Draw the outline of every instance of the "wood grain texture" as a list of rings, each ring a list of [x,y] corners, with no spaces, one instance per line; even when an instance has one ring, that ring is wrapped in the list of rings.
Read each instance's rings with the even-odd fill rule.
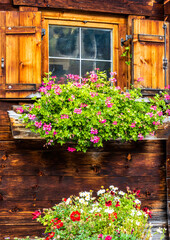
[[[153,2],[153,1],[146,0],[140,1],[125,1],[121,0],[119,1],[117,0],[113,2],[112,0],[104,0],[106,1],[100,0],[80,0],[82,1],[74,0],[45,0],[47,1],[28,0],[22,1],[24,0],[15,0],[13,1],[14,5],[36,6],[39,7],[54,8],[71,9],[78,10],[93,11],[104,12],[122,14],[132,14],[139,15],[163,17],[163,8],[164,10],[163,2],[158,0]]]
[[[62,147],[58,145],[53,147],[45,148],[43,140],[19,140],[15,141],[9,138],[2,138],[1,132],[9,132],[9,120],[6,111],[12,108],[12,105],[16,105],[21,102],[3,102],[0,102],[0,199],[0,235],[0,240],[5,237],[24,236],[29,235],[33,236],[42,234],[43,230],[42,226],[32,220],[32,214],[35,210],[50,207],[61,201],[62,197],[68,197],[73,194],[77,195],[79,191],[92,189],[98,190],[102,184],[106,187],[112,184],[119,187],[120,190],[126,190],[127,185],[132,189],[140,189],[141,193],[142,207],[149,207],[152,212],[152,223],[156,226],[167,226],[167,200],[166,177],[166,140],[153,141],[133,142],[123,143],[116,141],[105,143],[103,148],[97,149],[91,148],[86,154],[79,152],[71,154],[67,150],[68,145]]]
[[[5,63],[6,73],[6,78],[5,83],[11,87],[8,90],[8,86],[6,86],[5,97],[9,98],[24,97],[30,94],[33,90],[31,89],[28,91],[28,88],[23,89],[18,86],[18,90],[13,92],[16,88],[16,84],[41,84],[41,12],[27,12],[8,11],[4,12],[5,16],[5,21],[1,23],[1,29],[5,28],[5,38],[6,44],[2,46],[5,53],[6,59]],[[4,94],[1,94],[0,97],[4,97]],[[24,93],[25,89],[27,92]],[[36,91],[35,87],[34,91]],[[11,89],[12,91],[8,91]]]
[[[134,73],[133,71],[134,82],[135,86],[140,85],[136,82],[139,77],[143,77],[144,81],[139,84],[143,86],[143,87],[150,88],[158,88],[162,89],[165,87],[164,72],[163,68],[164,48],[164,44],[160,42],[153,42],[153,38],[155,38],[156,37],[152,37],[152,41],[148,42],[147,42],[145,38],[145,41],[139,41],[139,34],[155,35],[159,35],[163,36],[164,34],[163,26],[164,22],[159,21],[147,20],[142,20],[134,19],[133,22],[133,46],[134,52],[133,50],[133,55]],[[167,50],[167,56],[169,62],[169,46]],[[169,34],[168,32],[166,41],[169,43]],[[169,29],[169,25],[170,24],[166,23],[168,27]]]

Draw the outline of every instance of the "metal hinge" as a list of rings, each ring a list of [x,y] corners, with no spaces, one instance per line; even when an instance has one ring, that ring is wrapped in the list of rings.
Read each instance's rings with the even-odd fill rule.
[[[45,35],[46,34],[46,30],[44,29],[42,29],[41,32],[41,36],[42,40]]]
[[[126,39],[124,40],[125,39],[121,38],[121,46],[124,46],[124,43],[130,39],[132,39],[132,35],[126,35]]]
[[[1,68],[4,68],[4,58],[1,58]]]

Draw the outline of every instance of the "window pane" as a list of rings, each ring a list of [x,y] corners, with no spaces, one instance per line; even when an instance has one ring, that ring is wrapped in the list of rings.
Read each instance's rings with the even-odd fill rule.
[[[82,61],[82,76],[83,76],[88,72],[95,70],[95,68],[99,68],[102,71],[106,70],[108,75],[109,75],[109,74],[111,71],[111,63],[109,62],[99,62],[95,61],[97,62],[93,61]]]
[[[75,60],[71,60],[67,59],[63,60],[59,59],[49,59],[50,63],[49,64],[49,71],[53,73],[52,74],[53,76],[57,76],[57,82],[62,83],[64,83],[65,79],[65,74],[70,74],[68,73],[77,74],[79,75],[79,61]]]
[[[75,58],[79,57],[79,28],[75,27],[64,27],[52,25],[50,25],[49,28],[49,56],[58,57],[66,57]]]
[[[111,35],[111,30],[108,30],[90,29],[85,28],[84,30],[82,27],[82,40],[81,38],[82,46],[82,58],[91,59],[97,59],[110,60],[111,58]]]

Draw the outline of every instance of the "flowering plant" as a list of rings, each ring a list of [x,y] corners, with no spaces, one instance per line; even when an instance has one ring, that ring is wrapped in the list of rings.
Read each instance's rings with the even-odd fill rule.
[[[73,240],[71,239],[80,240],[117,240],[115,239],[124,240],[143,240],[141,239],[149,240],[151,237],[151,226],[148,222],[148,217],[152,218],[151,211],[147,208],[141,209],[141,201],[135,197],[139,197],[140,191],[131,191],[127,186],[127,192],[119,191],[118,188],[111,185],[108,189],[101,188],[97,193],[97,197],[92,196],[93,191],[92,190],[79,193],[79,196],[70,196],[68,199],[64,198],[60,203],[49,209],[44,209],[42,215],[40,211],[36,218],[38,222],[41,222],[46,228],[45,232],[48,236],[44,240],[56,239],[65,240]],[[158,233],[162,232],[161,239],[164,237],[165,229],[158,229]],[[34,218],[35,220],[35,214],[33,214]]]
[[[136,141],[141,140],[148,134],[154,134],[160,124],[162,124],[163,118],[163,114],[170,115],[170,106],[166,106],[164,99],[170,99],[170,97],[165,91],[161,96],[157,95],[148,102],[139,100],[141,96],[140,89],[131,89],[123,92],[119,86],[114,86],[116,81],[116,73],[111,73],[111,76],[108,81],[106,73],[98,70],[96,72],[91,72],[87,74],[85,78],[80,79],[80,76],[70,74],[67,76],[68,80],[68,84],[59,85],[55,83],[55,78],[48,74],[39,90],[41,94],[41,98],[36,100],[34,104],[26,110],[30,112],[24,115],[24,120],[27,125],[32,131],[40,134],[40,136],[46,139],[47,145],[51,145],[55,142],[59,143],[62,145],[66,143],[73,143],[68,147],[68,151],[72,152],[77,151],[85,151],[91,146],[98,147],[102,147],[104,141],[113,140],[120,138],[124,141],[132,140]],[[24,109],[18,109],[18,112],[22,112]]]

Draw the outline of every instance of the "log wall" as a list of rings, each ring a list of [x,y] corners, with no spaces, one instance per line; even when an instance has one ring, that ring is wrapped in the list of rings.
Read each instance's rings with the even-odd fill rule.
[[[107,144],[101,149],[96,150],[90,149],[86,154],[80,153],[69,153],[66,149],[59,146],[47,149],[43,147],[43,140],[13,140],[11,134],[9,120],[6,111],[11,109],[11,105],[20,104],[19,101],[7,102],[0,102],[0,217],[0,239],[4,239],[4,237],[8,237],[32,235],[41,235],[43,229],[39,224],[32,220],[31,213],[36,210],[53,206],[57,202],[61,201],[62,197],[68,197],[73,194],[78,194],[79,191],[92,189],[97,190],[103,185],[107,187],[112,184],[119,187],[122,190],[126,190],[126,185],[132,189],[136,188],[141,190],[141,197],[140,199],[143,203],[142,207],[150,207],[153,213],[152,223],[156,226],[167,226],[167,195],[166,174],[166,140],[146,141],[122,144],[121,142],[112,142]],[[167,181],[170,182],[169,175]],[[168,175],[170,170],[169,166]]]

